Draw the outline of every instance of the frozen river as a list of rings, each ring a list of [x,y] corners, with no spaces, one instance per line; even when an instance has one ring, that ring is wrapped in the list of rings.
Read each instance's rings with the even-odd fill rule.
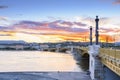
[[[83,70],[77,65],[75,60],[73,59],[72,55],[68,54],[58,53],[47,52],[33,51],[0,51],[0,72],[27,72],[31,71],[30,72],[34,71],[39,72],[57,71],[62,71],[77,72],[82,72]]]

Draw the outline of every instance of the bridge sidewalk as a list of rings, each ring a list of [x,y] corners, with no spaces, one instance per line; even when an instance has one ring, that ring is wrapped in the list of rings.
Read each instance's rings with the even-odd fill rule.
[[[0,80],[91,80],[89,75],[86,74],[86,72],[16,72],[14,73],[0,73]]]

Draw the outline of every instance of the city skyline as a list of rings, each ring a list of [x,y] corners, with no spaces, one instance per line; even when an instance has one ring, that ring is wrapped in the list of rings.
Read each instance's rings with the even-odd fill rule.
[[[55,0],[11,0],[13,1],[7,0],[0,0],[0,40],[23,40],[29,42],[50,42],[69,41],[83,41],[81,42],[89,41],[89,27],[93,25],[93,40],[95,40],[95,16],[98,15],[100,19],[99,25],[100,39],[101,42],[105,42],[107,41],[109,42],[120,41],[120,21],[119,23],[120,14],[119,16],[120,10],[119,12],[120,4],[120,0],[90,0],[92,1],[84,0],[59,0],[61,1]]]

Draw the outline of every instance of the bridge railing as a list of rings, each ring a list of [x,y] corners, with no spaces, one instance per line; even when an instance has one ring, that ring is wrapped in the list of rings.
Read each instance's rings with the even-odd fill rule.
[[[100,48],[100,52],[99,50],[100,54],[101,60],[104,65],[105,65],[113,71],[120,76],[120,50],[113,49],[107,48]]]
[[[107,48],[100,48],[100,54],[103,54],[107,55],[116,59],[120,59],[120,50],[113,49]]]
[[[80,47],[80,49],[87,51],[88,51],[88,47]]]

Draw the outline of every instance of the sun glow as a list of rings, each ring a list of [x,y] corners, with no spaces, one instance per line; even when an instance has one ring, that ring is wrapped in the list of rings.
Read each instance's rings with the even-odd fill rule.
[[[23,40],[29,42],[34,42],[32,41],[37,42],[42,42],[44,40],[42,40],[38,37],[34,35],[32,35],[21,33],[16,33],[15,32],[14,37],[19,40]]]

